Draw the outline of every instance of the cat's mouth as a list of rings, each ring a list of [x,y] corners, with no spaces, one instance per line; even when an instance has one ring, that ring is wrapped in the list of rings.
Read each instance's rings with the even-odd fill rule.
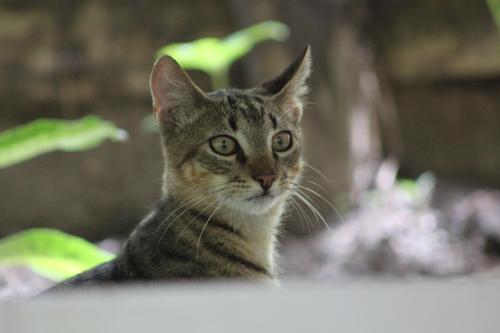
[[[242,211],[253,214],[262,214],[275,205],[278,201],[282,194],[276,188],[272,191],[265,191],[256,192],[252,193],[247,197],[241,201],[237,200],[235,203],[235,208]]]
[[[269,192],[263,192],[259,194],[246,199],[248,201],[256,201],[269,199],[273,199],[275,197]]]

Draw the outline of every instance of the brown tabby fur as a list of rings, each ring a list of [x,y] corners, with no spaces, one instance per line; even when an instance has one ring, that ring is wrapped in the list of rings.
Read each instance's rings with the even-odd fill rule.
[[[308,47],[280,76],[257,87],[245,90],[226,89],[206,94],[199,89],[172,57],[164,56],[155,63],[151,77],[151,88],[154,112],[160,128],[165,160],[163,195],[157,206],[135,229],[115,259],[64,282],[57,287],[94,285],[100,282],[146,280],[167,280],[221,278],[238,278],[272,280],[276,279],[275,246],[278,227],[288,197],[299,179],[302,168],[302,136],[300,126],[303,98],[307,91],[305,83],[310,71],[310,52]],[[237,149],[233,155],[223,156],[212,149],[213,138],[221,135],[229,136],[235,140]],[[275,151],[273,144],[277,134],[284,131],[292,136],[292,147],[285,151]],[[265,189],[263,177],[275,177],[270,188]]]

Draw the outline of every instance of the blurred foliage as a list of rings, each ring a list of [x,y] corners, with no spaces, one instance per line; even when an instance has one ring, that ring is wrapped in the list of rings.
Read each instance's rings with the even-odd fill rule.
[[[47,229],[31,229],[7,237],[0,240],[0,264],[7,265],[26,265],[41,275],[50,279],[57,281],[63,280],[102,263],[113,259],[114,255],[101,249],[81,238],[67,234],[57,230]]]
[[[95,116],[87,116],[78,120],[69,120],[39,119],[27,124],[10,129],[0,133],[0,168],[4,168],[35,157],[48,152],[57,150],[68,151],[79,151],[94,148],[107,139],[117,141],[121,141],[127,139],[127,132],[118,128],[112,123],[101,119]]]
[[[432,194],[435,187],[436,180],[434,174],[427,172],[420,175],[416,180],[406,179],[399,179],[396,183],[395,187],[401,191],[405,195],[414,203],[418,205],[425,205],[429,203],[431,199]]]
[[[266,21],[251,26],[245,29],[235,32],[223,39],[212,37],[203,38],[187,43],[177,43],[168,45],[162,48],[158,52],[158,56],[166,54],[171,56],[178,61],[180,65],[186,69],[194,69],[203,71],[209,74],[211,77],[214,89],[226,88],[229,84],[228,75],[229,68],[233,62],[245,55],[258,43],[267,40],[283,41],[288,37],[289,33],[288,27],[282,23],[274,21]]]
[[[362,206],[373,208],[378,208],[390,205],[404,205],[415,208],[428,208],[431,202],[436,182],[435,176],[430,172],[425,172],[419,176],[416,180],[402,178],[398,179],[389,188],[376,188],[366,192],[360,202]]]
[[[494,19],[499,29],[500,29],[500,0],[486,0],[491,12]]]

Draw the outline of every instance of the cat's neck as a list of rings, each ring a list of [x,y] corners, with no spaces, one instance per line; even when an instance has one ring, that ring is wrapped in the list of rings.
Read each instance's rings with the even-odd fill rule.
[[[254,260],[258,261],[271,272],[275,271],[275,252],[277,233],[278,235],[280,221],[283,210],[283,205],[279,204],[262,214],[252,214],[240,212],[236,212],[229,210],[220,213],[220,217],[239,230],[246,241],[248,255],[254,257]]]
[[[235,240],[230,246],[245,256],[245,257],[267,269],[269,273],[274,274],[275,270],[275,250],[276,242],[281,216],[284,209],[284,204],[285,198],[270,209],[263,213],[252,213],[236,211],[228,207],[221,207],[214,212],[214,207],[207,208],[207,204],[203,202],[189,205],[189,209],[191,213],[196,215],[196,211],[207,220],[207,226],[211,223],[221,223],[235,230],[242,237]],[[167,211],[177,210],[177,214],[172,214],[172,216],[178,214],[188,207],[184,204],[188,201],[175,193],[170,192],[165,196],[163,201],[168,205]],[[183,204],[185,208],[179,209]],[[188,224],[185,228],[191,228]]]

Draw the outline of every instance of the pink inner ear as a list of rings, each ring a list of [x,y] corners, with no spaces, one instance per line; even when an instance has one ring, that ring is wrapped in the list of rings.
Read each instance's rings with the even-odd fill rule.
[[[163,124],[167,125],[171,124],[173,120],[172,117],[171,112],[169,112],[169,107],[166,92],[162,90],[161,86],[161,82],[152,82],[152,89],[154,101],[153,110],[155,118],[158,124],[162,125]]]
[[[155,67],[151,76],[151,93],[153,97],[153,101],[154,111],[157,115],[163,111],[166,111],[168,102],[168,95],[169,89],[166,77],[169,73],[167,72],[166,63],[158,63]]]
[[[158,106],[155,106],[154,109],[155,118],[158,124],[162,124],[169,125],[173,123],[173,118],[171,114],[171,112],[167,112],[169,111]]]

